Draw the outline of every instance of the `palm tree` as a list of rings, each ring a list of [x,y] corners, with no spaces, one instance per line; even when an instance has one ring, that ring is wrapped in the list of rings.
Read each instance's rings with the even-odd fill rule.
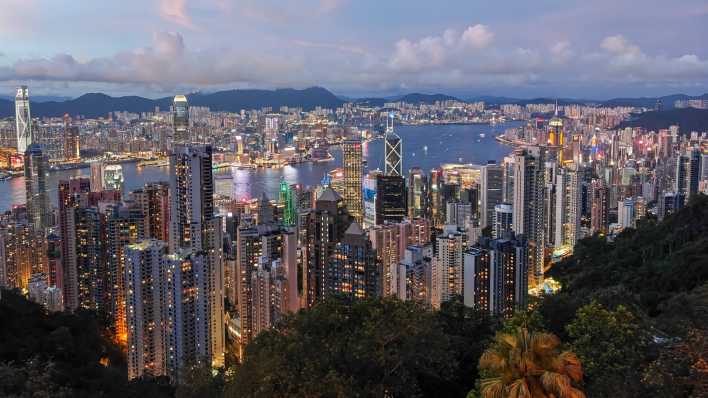
[[[530,332],[526,327],[516,328],[514,333],[498,333],[492,346],[486,350],[480,359],[479,365],[482,373],[490,376],[481,380],[481,397],[489,398],[585,398],[585,394],[574,385],[582,381],[582,367],[576,355],[570,351],[560,352],[560,340],[554,334]]]

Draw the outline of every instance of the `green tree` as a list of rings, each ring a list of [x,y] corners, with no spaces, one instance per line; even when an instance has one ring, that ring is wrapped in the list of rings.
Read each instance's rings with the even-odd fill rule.
[[[434,313],[413,302],[404,302],[391,298],[352,301],[342,298],[330,298],[309,309],[287,318],[272,330],[261,333],[246,349],[244,362],[226,388],[226,397],[266,397],[279,396],[302,397],[411,397],[435,394],[434,386],[442,385],[452,377],[457,364],[449,340]]]
[[[649,337],[641,324],[639,319],[623,306],[619,305],[615,310],[610,310],[594,301],[578,310],[574,321],[565,327],[571,339],[570,347],[578,355],[584,366],[586,378],[587,390],[592,396],[641,396],[641,367],[647,352]],[[616,387],[622,385],[621,390]]]
[[[555,335],[541,332],[532,332],[525,328],[517,328],[514,333],[498,332],[492,345],[484,353],[480,359],[479,366],[485,377],[481,380],[479,390],[483,398],[540,398],[563,397],[580,398],[586,395],[577,387],[583,376],[581,363],[573,352],[560,350],[560,341]]]

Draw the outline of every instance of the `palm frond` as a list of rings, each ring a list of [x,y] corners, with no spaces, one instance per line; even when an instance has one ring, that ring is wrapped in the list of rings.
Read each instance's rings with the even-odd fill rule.
[[[481,383],[480,393],[483,398],[506,398],[505,390],[505,386],[500,377],[494,377],[492,378],[486,378],[481,380],[480,385]]]
[[[575,353],[569,351],[565,351],[559,355],[563,364],[564,373],[566,373],[573,381],[578,382],[582,382],[583,376],[582,365],[580,361],[577,357]]]

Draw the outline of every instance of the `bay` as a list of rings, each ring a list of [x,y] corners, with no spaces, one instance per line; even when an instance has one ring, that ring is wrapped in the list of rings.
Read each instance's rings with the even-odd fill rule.
[[[396,133],[402,138],[403,152],[403,171],[416,166],[428,171],[445,163],[463,163],[484,164],[489,160],[499,161],[512,151],[510,147],[497,142],[494,137],[506,129],[521,126],[520,121],[494,125],[446,125],[396,126]],[[269,198],[276,198],[280,181],[283,177],[290,184],[298,183],[307,186],[317,185],[328,171],[341,166],[341,152],[333,148],[334,161],[324,163],[308,163],[276,169],[264,169],[236,170],[222,169],[215,172],[216,193],[230,196],[237,199],[247,199],[259,197],[264,191]],[[137,167],[137,163],[127,163],[123,165],[124,181],[124,194],[141,187],[147,182],[168,181],[168,167]],[[10,210],[11,206],[25,204],[25,184],[24,177],[19,177],[0,182],[0,211]],[[90,168],[51,172],[48,177],[48,192],[51,204],[56,207],[58,182],[73,177],[90,175]],[[367,163],[367,169],[384,169],[384,142],[379,139],[364,144],[363,150]],[[480,132],[486,136],[480,138]]]

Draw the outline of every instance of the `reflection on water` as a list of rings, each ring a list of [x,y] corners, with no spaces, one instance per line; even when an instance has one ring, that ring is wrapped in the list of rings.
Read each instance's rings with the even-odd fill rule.
[[[478,125],[408,126],[397,126],[396,131],[402,138],[404,171],[414,166],[429,170],[443,163],[457,162],[484,164],[488,160],[499,160],[510,152],[510,148],[496,142],[493,137],[507,128],[520,126],[518,121],[495,126]],[[217,193],[231,196],[237,199],[259,197],[264,191],[271,200],[277,197],[280,180],[284,178],[290,184],[299,183],[309,187],[319,183],[324,175],[333,168],[341,166],[341,153],[333,148],[334,161],[325,163],[309,163],[277,169],[219,169],[216,174],[233,174],[231,179],[217,178],[215,184]],[[168,180],[168,167],[152,167],[138,168],[135,163],[123,164],[124,184],[124,194],[142,186],[147,182]],[[5,211],[15,204],[25,204],[25,184],[23,176],[5,181],[0,181],[0,210]],[[369,169],[384,169],[384,144],[382,140],[376,140],[363,145],[363,151]],[[90,174],[90,168],[49,173],[48,184],[50,201],[56,206],[58,181],[81,175],[87,178]],[[480,138],[478,133],[486,133],[486,138]]]

